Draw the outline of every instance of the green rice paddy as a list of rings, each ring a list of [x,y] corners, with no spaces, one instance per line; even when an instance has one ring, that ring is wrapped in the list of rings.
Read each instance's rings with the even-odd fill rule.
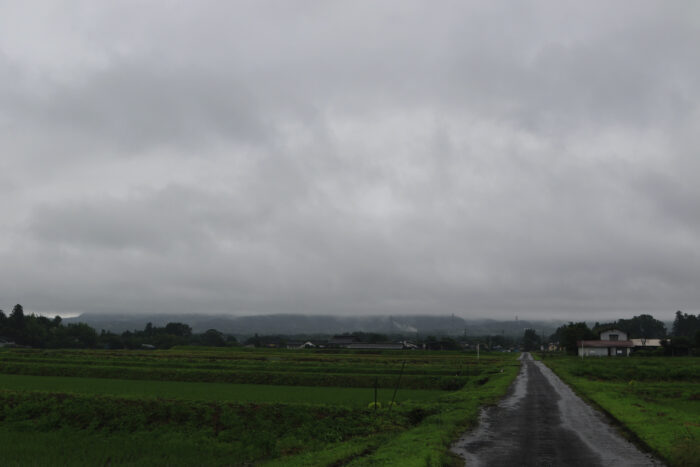
[[[139,381],[119,379],[17,375],[0,374],[0,388],[16,391],[40,391],[60,393],[107,395],[126,397],[146,397],[170,399],[181,399],[230,402],[336,404],[357,407],[365,407],[374,400],[374,392],[372,388],[356,388],[270,385],[212,383],[181,382],[177,381]],[[445,394],[439,390],[424,390],[402,389],[396,393],[396,402],[413,401],[424,401],[434,399]],[[388,403],[393,395],[393,388],[381,388],[377,390],[379,403]]]
[[[477,419],[480,406],[498,401],[518,372],[519,364],[513,354],[476,355],[459,352],[396,351],[392,352],[308,351],[180,348],[167,351],[131,351],[0,349],[0,449],[3,465],[379,465],[459,465],[459,461],[448,453],[449,444]],[[379,406],[371,408],[376,384]]]

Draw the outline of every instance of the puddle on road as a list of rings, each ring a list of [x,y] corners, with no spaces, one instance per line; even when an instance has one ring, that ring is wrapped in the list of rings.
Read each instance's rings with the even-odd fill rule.
[[[523,465],[556,465],[557,460],[562,461],[566,459],[568,465],[662,466],[659,462],[638,450],[634,445],[621,437],[603,416],[585,403],[546,366],[533,360],[529,354],[522,354],[524,361],[519,374],[505,398],[495,406],[481,410],[478,427],[466,433],[451,447],[451,451],[465,459],[467,466],[489,465],[495,455],[510,453]],[[537,406],[542,408],[549,407],[545,417],[526,418],[526,407],[533,404],[533,398],[539,397],[541,405],[543,390],[551,392],[551,397],[543,396],[555,406]],[[530,389],[534,393],[528,394],[529,377],[528,367],[535,371]],[[518,448],[518,442],[522,443],[522,433],[526,433],[525,443]],[[542,384],[548,386],[544,390]]]
[[[466,465],[473,466],[478,466],[482,465],[479,459],[472,451],[476,451],[481,447],[486,445],[495,446],[502,444],[504,449],[510,443],[500,435],[493,432],[491,425],[491,413],[497,410],[511,410],[515,408],[526,395],[528,382],[527,365],[521,365],[520,371],[505,398],[500,401],[496,406],[489,407],[481,410],[478,424],[476,428],[466,433],[451,447],[451,451],[465,459]],[[524,354],[520,356],[519,360],[530,358]]]
[[[520,371],[511,389],[507,396],[497,404],[497,406],[506,409],[515,407],[525,396],[527,393],[528,377],[526,365],[521,365]],[[521,355],[520,359],[524,358]]]

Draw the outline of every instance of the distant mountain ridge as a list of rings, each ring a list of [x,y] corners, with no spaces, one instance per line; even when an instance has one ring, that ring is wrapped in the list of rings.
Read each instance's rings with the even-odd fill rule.
[[[281,314],[240,316],[195,314],[157,314],[153,315],[105,314],[86,313],[76,317],[63,319],[65,324],[83,322],[96,329],[120,333],[127,330],[142,330],[149,321],[155,326],[163,326],[169,322],[181,322],[190,325],[194,332],[203,332],[209,329],[215,329],[225,333],[237,335],[268,334],[294,335],[299,334],[338,334],[355,331],[410,335],[417,333],[421,335],[469,335],[474,336],[493,335],[522,336],[526,328],[533,328],[539,334],[549,335],[565,321],[519,320],[500,321],[489,319],[466,319],[456,316],[403,315],[361,316],[346,316]]]

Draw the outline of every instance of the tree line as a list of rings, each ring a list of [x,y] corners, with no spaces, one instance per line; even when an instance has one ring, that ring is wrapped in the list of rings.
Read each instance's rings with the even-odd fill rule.
[[[33,314],[25,315],[22,305],[17,304],[8,316],[0,309],[0,340],[37,348],[96,348],[119,349],[156,348],[165,349],[178,345],[227,346],[239,345],[235,337],[212,328],[202,333],[194,333],[188,324],[177,322],[171,322],[162,327],[147,324],[143,330],[124,331],[120,334],[103,330],[99,333],[86,323],[74,323],[64,324],[60,316],[49,318]],[[591,329],[585,322],[570,322],[557,328],[547,341],[556,343],[571,354],[576,353],[577,341],[597,339],[602,331],[614,328],[625,331],[630,339],[662,339],[662,349],[658,352],[670,355],[700,354],[700,314],[694,315],[677,311],[670,336],[664,323],[646,314],[602,324],[597,321]],[[526,329],[521,341],[507,336],[466,337],[428,336],[422,339],[414,338],[415,342],[424,348],[438,350],[456,350],[464,348],[467,343],[481,342],[484,349],[505,348],[521,345],[524,350],[536,350],[547,342],[544,336],[538,335],[534,329]],[[289,336],[260,336],[256,334],[243,343],[258,347],[279,346],[280,342],[285,342]],[[383,334],[355,332],[347,335],[356,337],[359,342],[384,342],[402,336],[388,336]]]
[[[622,319],[608,323],[595,323],[591,329],[585,322],[570,323],[560,326],[550,338],[552,342],[557,342],[560,348],[564,348],[568,353],[575,354],[577,350],[577,341],[598,339],[601,332],[611,329],[618,329],[627,333],[629,339],[661,339],[662,348],[657,353],[668,355],[679,355],[700,354],[700,313],[696,316],[677,310],[670,335],[667,331],[664,323],[655,319],[650,315],[644,314],[628,319]]]
[[[234,336],[224,334],[212,328],[202,333],[194,333],[189,325],[173,321],[160,328],[148,323],[143,330],[125,331],[119,334],[103,330],[99,333],[92,327],[84,323],[72,323],[64,325],[60,316],[49,318],[32,314],[26,315],[21,304],[16,304],[9,316],[0,309],[0,339],[19,345],[40,348],[101,348],[116,349],[157,348],[166,349],[176,345],[226,346],[238,344]]]

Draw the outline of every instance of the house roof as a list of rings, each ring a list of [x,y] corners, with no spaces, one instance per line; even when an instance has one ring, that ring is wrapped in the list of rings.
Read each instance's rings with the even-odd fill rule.
[[[578,341],[577,344],[578,347],[632,347],[634,346],[632,341],[624,341],[602,340],[586,340],[584,341]]]

